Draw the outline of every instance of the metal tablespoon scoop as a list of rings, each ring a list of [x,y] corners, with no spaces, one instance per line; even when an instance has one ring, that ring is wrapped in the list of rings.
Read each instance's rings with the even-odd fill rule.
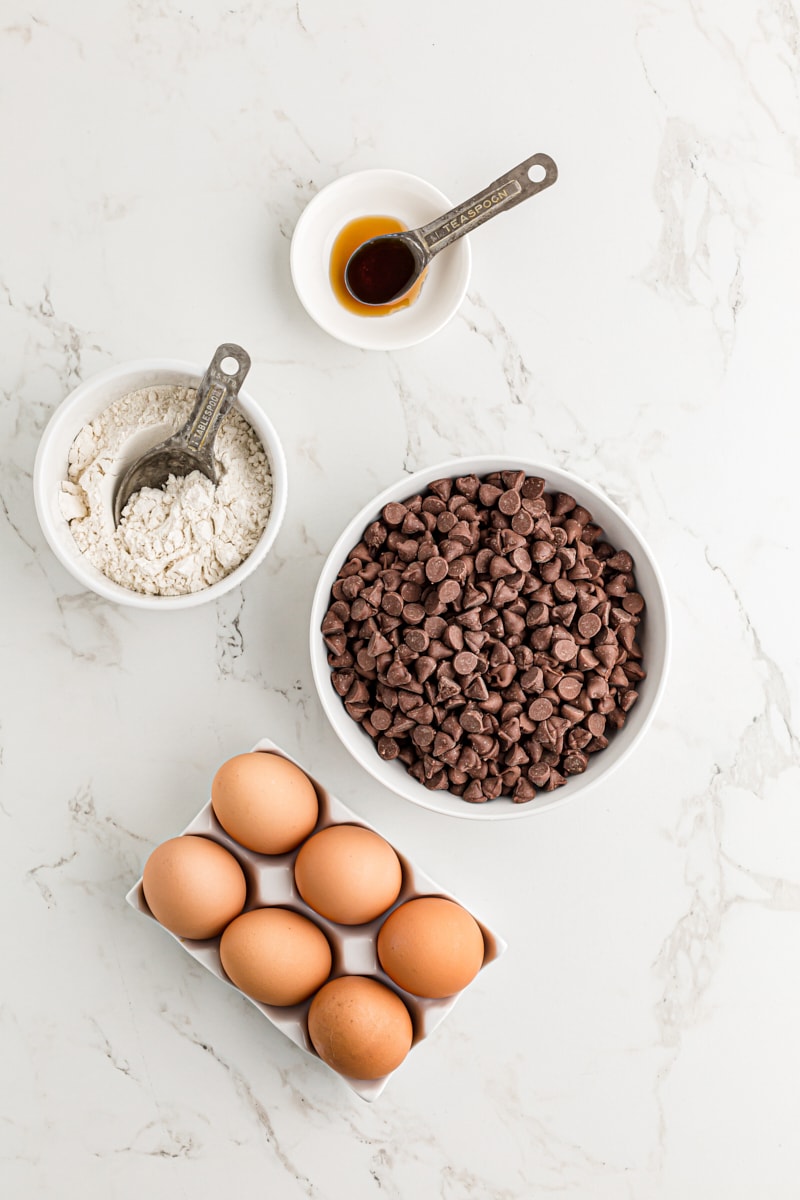
[[[221,422],[238,393],[251,365],[250,356],[236,344],[222,344],[217,349],[197,390],[195,405],[184,426],[170,437],[144,453],[120,477],[114,497],[114,523],[118,525],[123,511],[132,495],[145,487],[161,489],[171,476],[185,476],[197,470],[216,484],[217,476],[213,453],[215,439]]]
[[[351,256],[345,268],[345,282],[349,292],[360,303],[371,306],[387,304],[398,300],[410,290],[436,254],[489,219],[531,197],[555,183],[558,174],[555,162],[546,154],[538,153],[505,174],[475,195],[424,226],[413,230],[387,234],[366,241]],[[532,179],[529,172],[538,167],[544,172],[541,178]]]

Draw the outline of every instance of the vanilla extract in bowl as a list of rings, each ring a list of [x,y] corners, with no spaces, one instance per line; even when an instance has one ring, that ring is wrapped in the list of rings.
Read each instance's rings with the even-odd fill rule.
[[[358,249],[373,240],[387,234],[406,232],[407,226],[398,219],[388,215],[368,215],[354,218],[339,231],[332,248],[330,263],[330,282],[337,300],[348,311],[367,317],[383,316],[410,306],[417,298],[424,282],[424,275],[418,279],[412,289],[393,302],[381,304],[380,297],[394,294],[401,289],[408,275],[407,253],[402,243],[391,241],[377,243],[380,250],[365,261],[360,278],[359,295],[363,295],[366,302],[358,300],[348,288],[345,279],[345,268]],[[398,246],[400,253],[393,252]]]

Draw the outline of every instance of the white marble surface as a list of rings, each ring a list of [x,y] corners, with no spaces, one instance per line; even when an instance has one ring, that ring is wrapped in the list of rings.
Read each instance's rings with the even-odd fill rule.
[[[210,1197],[523,1199],[555,1193],[573,1200],[789,1200],[800,1195],[800,850],[798,745],[797,496],[800,294],[800,15],[794,0],[637,0],[384,5],[275,0],[244,4],[3,0],[0,66],[3,184],[0,194],[2,648],[0,850],[3,921],[0,1186],[7,1197]],[[311,681],[306,628],[312,590],[326,550],[351,512],[398,475],[456,453],[521,450],[575,470],[607,491],[645,532],[663,568],[674,608],[675,650],[669,689],[647,741],[607,785],[557,812],[497,826],[448,820],[385,794],[351,762],[326,724]],[[373,1104],[367,1106],[123,902],[151,847],[182,828],[205,800],[215,766],[265,735],[273,738],[506,937],[509,947]],[[250,582],[215,605],[165,617],[116,608],[80,590],[48,551],[34,514],[30,476],[39,435],[55,406],[84,377],[115,362],[154,354],[201,360],[223,338],[236,338],[254,355],[251,390],[262,395],[288,452],[292,496],[274,555]],[[309,321],[291,289],[287,250],[297,216],[317,190],[342,173],[379,164],[415,172],[459,199],[537,149],[554,155],[561,179],[545,197],[473,235],[473,281],[458,317],[430,343],[394,354],[363,352],[335,343]]]

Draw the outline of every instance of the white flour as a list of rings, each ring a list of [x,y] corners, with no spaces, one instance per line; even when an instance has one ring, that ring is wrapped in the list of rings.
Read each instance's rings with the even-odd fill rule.
[[[249,555],[262,533],[272,505],[272,479],[265,453],[255,432],[238,410],[230,409],[220,425],[214,448],[219,481],[216,487],[198,471],[184,478],[171,477],[164,489],[143,489],[132,497],[116,530],[113,519],[113,493],[116,479],[137,456],[178,430],[186,422],[195,399],[195,390],[170,384],[137,390],[118,399],[81,430],[70,449],[68,479],[61,484],[61,509],[80,550],[109,579],[136,592],[174,596],[197,591],[222,579]]]

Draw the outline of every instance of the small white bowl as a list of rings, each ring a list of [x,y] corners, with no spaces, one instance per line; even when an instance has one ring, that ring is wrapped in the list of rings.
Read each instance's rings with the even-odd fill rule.
[[[161,611],[184,609],[212,601],[241,583],[263,560],[275,540],[285,512],[287,496],[287,471],[284,453],[275,428],[252,395],[241,389],[235,404],[259,437],[270,464],[273,490],[271,510],[262,535],[246,559],[221,580],[199,591],[177,596],[146,595],[127,588],[111,580],[89,562],[76,543],[60,507],[60,486],[67,477],[70,448],[81,429],[111,404],[129,392],[157,384],[198,386],[204,374],[204,368],[191,363],[166,358],[139,360],[117,365],[84,381],[56,409],[42,435],[35,458],[33,484],[36,511],[42,530],[54,554],[79,583],[106,599],[129,606]],[[129,463],[122,460],[114,480]],[[113,491],[113,478],[108,485]]]
[[[431,267],[417,300],[409,306],[383,316],[361,316],[345,309],[336,298],[329,277],[330,256],[336,236],[348,222],[360,216],[385,215],[396,217],[412,230],[447,212],[453,203],[436,188],[421,178],[398,170],[372,169],[345,175],[321,190],[310,202],[297,221],[291,244],[290,269],[297,295],[310,316],[324,330],[344,343],[367,349],[390,350],[412,346],[434,335],[453,317],[464,299],[470,276],[471,254],[468,237],[463,237],[442,253]]]
[[[671,624],[666,590],[657,565],[647,543],[622,510],[596,488],[568,472],[554,466],[517,457],[480,456],[442,462],[405,477],[372,499],[349,521],[332,548],[321,571],[313,599],[310,624],[310,655],[315,684],[324,710],[339,739],[359,764],[388,789],[420,806],[442,814],[469,819],[510,819],[532,816],[576,798],[607,779],[641,741],[654,716],[666,684],[671,644]],[[568,777],[567,783],[550,793],[540,792],[530,802],[516,803],[506,796],[476,804],[445,791],[431,791],[416,781],[398,760],[387,762],[379,757],[374,742],[348,714],[333,686],[320,626],[330,603],[331,588],[350,550],[360,541],[365,527],[378,517],[387,502],[407,500],[436,479],[516,469],[545,479],[548,491],[564,491],[589,510],[612,545],[633,555],[637,587],[646,600],[646,614],[641,641],[647,678],[637,685],[639,697],[622,728],[614,732],[606,749],[591,755],[585,773]]]

